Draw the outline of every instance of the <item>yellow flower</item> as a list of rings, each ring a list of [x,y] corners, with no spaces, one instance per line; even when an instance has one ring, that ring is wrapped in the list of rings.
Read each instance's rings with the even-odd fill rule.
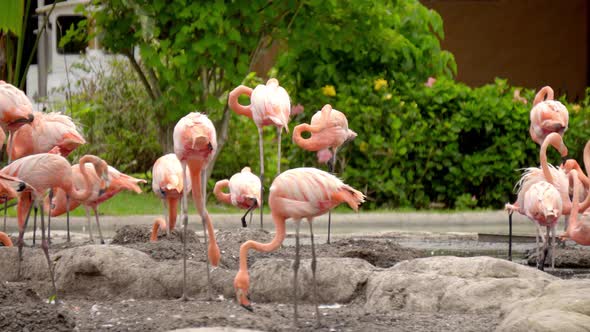
[[[390,93],[388,93],[383,96],[383,97],[385,100],[389,100],[392,99],[392,94]]]
[[[572,110],[576,112],[574,113],[578,113],[581,109],[581,106],[579,104],[575,104],[572,106]]]
[[[378,79],[374,81],[374,90],[377,91],[384,87],[387,87],[388,85],[388,84],[387,80],[383,79]]]
[[[322,93],[327,96],[330,97],[334,97],[336,94],[335,87],[331,85],[327,85],[323,87],[322,88]]]

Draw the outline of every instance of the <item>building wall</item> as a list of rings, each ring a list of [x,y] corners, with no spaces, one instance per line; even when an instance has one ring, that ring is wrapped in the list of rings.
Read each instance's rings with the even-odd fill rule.
[[[550,85],[559,93],[567,93],[569,99],[581,98],[589,82],[588,53],[589,40],[588,31],[589,1],[585,0],[420,0],[424,5],[437,11],[443,17],[445,36],[442,47],[454,53],[458,68],[457,79],[471,86],[479,86],[493,81],[495,77],[507,78],[511,84],[537,89],[545,85]]]

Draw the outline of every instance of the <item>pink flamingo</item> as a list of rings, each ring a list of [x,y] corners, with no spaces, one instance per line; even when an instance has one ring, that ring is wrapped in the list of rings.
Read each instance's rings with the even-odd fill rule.
[[[269,201],[276,232],[275,236],[270,243],[263,244],[251,240],[242,244],[240,248],[240,263],[239,270],[234,280],[234,286],[238,303],[245,308],[251,311],[253,310],[248,299],[248,291],[250,283],[247,262],[248,250],[252,249],[263,252],[270,252],[276,250],[282,243],[286,234],[285,223],[288,218],[292,218],[295,222],[296,230],[296,252],[294,267],[294,312],[295,325],[297,325],[297,276],[299,265],[299,228],[301,219],[306,218],[309,224],[311,237],[312,259],[311,265],[314,290],[314,299],[316,306],[316,316],[319,322],[319,313],[317,305],[317,292],[315,279],[316,267],[316,260],[313,236],[312,222],[314,217],[324,214],[341,203],[347,203],[353,210],[358,211],[358,207],[364,200],[365,196],[360,192],[345,184],[336,177],[326,172],[313,168],[297,168],[286,171],[275,178],[270,189]]]
[[[99,219],[98,206],[105,201],[111,198],[123,190],[127,190],[139,193],[143,192],[138,183],[146,183],[147,181],[135,178],[121,172],[111,166],[107,166],[108,178],[108,184],[97,174],[92,164],[85,164],[86,172],[91,185],[91,195],[84,200],[71,199],[69,203],[66,193],[61,189],[57,190],[52,201],[51,213],[51,217],[59,216],[78,207],[83,204],[86,212],[90,241],[94,241],[91,228],[90,208],[94,213],[101,244],[105,243],[100,226]],[[80,168],[80,164],[72,165],[72,170],[74,185],[78,190],[82,190],[86,184],[85,179]]]
[[[311,124],[301,124],[296,126],[293,131],[293,140],[297,145],[305,150],[314,152],[317,151],[318,160],[322,163],[328,163],[329,172],[333,172],[335,168],[337,150],[346,142],[354,139],[357,135],[357,133],[349,129],[347,119],[343,113],[332,108],[330,104],[326,104],[321,111],[316,112],[311,119]],[[329,211],[328,218],[328,236],[327,243],[330,244],[331,222],[331,211]],[[312,135],[307,139],[302,137],[302,132],[310,132]]]
[[[263,126],[272,125],[277,126],[278,140],[278,145],[277,174],[280,174],[281,164],[281,136],[283,127],[288,132],[288,125],[290,113],[290,99],[288,94],[284,88],[280,86],[277,79],[272,78],[267,81],[266,85],[258,85],[254,90],[241,84],[229,93],[228,106],[238,114],[246,116],[253,119],[258,129],[259,143],[260,169],[260,180],[263,185],[264,182],[263,134]],[[263,186],[261,186],[260,201],[259,203],[261,228],[263,228]],[[251,104],[247,106],[240,105],[237,98],[241,95],[245,95],[249,96],[251,100]]]
[[[254,175],[249,167],[244,167],[241,172],[233,175],[229,180],[225,179],[217,182],[214,188],[214,193],[218,201],[235,206],[236,207],[247,210],[243,217],[241,219],[243,227],[247,227],[245,218],[248,213],[257,207],[260,200],[260,193],[261,183],[259,178]],[[229,193],[224,193],[223,190],[229,187]]]
[[[156,219],[153,225],[150,241],[154,242],[157,241],[159,229],[166,228],[167,236],[175,228],[177,216],[178,201],[183,195],[184,186],[181,161],[180,162],[175,154],[171,153],[158,158],[154,164],[152,172],[152,187],[153,191],[162,201],[164,209],[164,216],[166,216],[166,209],[168,209],[168,224],[164,219],[160,217]],[[187,192],[191,192],[190,170],[186,185]]]
[[[573,191],[573,205],[568,226],[565,232],[559,236],[562,241],[570,239],[581,245],[590,246],[590,224],[581,220],[578,220],[578,213],[583,210],[580,209],[579,195],[581,190],[580,180],[579,175],[577,170],[573,169],[569,174],[573,181],[574,190]],[[587,195],[582,205],[586,205],[590,204],[590,195]]]
[[[23,126],[14,132],[13,142],[8,152],[11,160],[15,160],[27,155],[42,153],[46,153],[55,147],[59,147],[59,152],[62,156],[66,157],[75,149],[79,146],[86,143],[84,139],[76,127],[71,118],[65,115],[57,113],[52,113],[34,112],[35,118],[28,126]]]
[[[192,194],[195,205],[200,214],[205,236],[205,244],[208,248],[207,263],[208,298],[211,298],[211,286],[209,266],[210,261],[213,266],[218,266],[220,258],[220,251],[215,238],[213,225],[205,204],[206,194],[206,167],[211,160],[217,148],[216,133],[214,125],[206,115],[197,112],[193,112],[180,119],[174,129],[173,137],[175,154],[181,163],[183,172],[183,183],[187,183],[187,165],[190,172],[191,182],[193,187]],[[186,293],[186,249],[188,221],[187,198],[188,191],[184,189],[182,203],[184,232],[183,251],[183,291],[182,300],[188,300]]]
[[[533,107],[530,112],[530,118],[531,122],[529,132],[531,137],[537,144],[541,145],[543,141],[548,134],[555,132],[562,136],[568,127],[568,120],[569,116],[566,108],[561,102],[554,100],[554,93],[552,88],[548,86],[544,86],[536,95],[533,102]]]
[[[13,244],[11,238],[5,233],[4,232],[0,232],[0,242],[3,246],[8,247],[13,247]]]
[[[12,85],[1,80],[0,81],[0,127],[5,131],[9,131],[9,138],[8,149],[11,150],[13,134],[12,134],[22,126],[33,121],[34,121],[33,108],[30,101],[23,91]]]
[[[24,157],[15,161],[3,168],[0,172],[18,178],[31,186],[20,195],[17,211],[17,217],[19,225],[18,254],[18,278],[20,279],[23,243],[23,237],[33,203],[41,208],[41,222],[42,242],[41,246],[45,254],[52,283],[54,293],[57,297],[52,265],[48,251],[48,243],[45,236],[44,210],[42,205],[45,192],[54,188],[59,188],[63,190],[73,199],[82,201],[86,199],[92,194],[90,180],[85,167],[81,167],[81,171],[86,183],[84,190],[80,191],[75,187],[71,165],[64,157],[54,154],[43,153]],[[85,155],[80,160],[80,164],[92,163],[97,173],[107,181],[106,163],[98,157],[90,155]]]
[[[540,168],[535,167],[527,168],[517,184],[518,189],[517,200],[514,204],[506,204],[505,208],[509,211],[509,259],[511,259],[512,214],[515,211],[527,216],[538,224],[537,233],[537,255],[539,252],[539,237],[541,237],[539,225],[552,227],[553,238],[555,235],[555,225],[556,221],[560,215],[569,215],[571,210],[572,205],[569,199],[569,181],[563,168],[556,168],[548,164],[546,153],[548,146],[551,145],[558,150],[562,157],[566,156],[568,152],[567,148],[563,143],[562,137],[557,133],[550,133],[542,143],[540,151],[540,160],[541,164]],[[556,203],[551,201],[557,191],[561,202],[557,218],[554,209]],[[540,197],[545,197],[542,203],[545,207],[544,212],[540,214],[541,205],[534,205],[534,199]],[[552,243],[552,267],[554,267],[554,255],[555,237]],[[538,184],[544,182],[554,187],[556,191],[551,190],[544,184]]]

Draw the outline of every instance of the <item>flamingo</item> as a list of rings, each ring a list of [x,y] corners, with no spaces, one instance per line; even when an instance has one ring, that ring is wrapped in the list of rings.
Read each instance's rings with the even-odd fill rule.
[[[263,126],[272,125],[277,126],[278,140],[278,144],[277,175],[280,174],[281,164],[281,136],[283,128],[288,132],[288,125],[290,113],[290,99],[288,94],[284,88],[280,86],[277,79],[272,78],[267,81],[266,85],[258,85],[254,90],[241,84],[229,93],[228,106],[238,114],[246,116],[253,119],[258,129],[259,143],[260,169],[260,180],[263,185],[264,181],[263,135]],[[245,95],[249,96],[251,100],[251,104],[247,106],[240,105],[237,98],[241,95]],[[260,218],[261,228],[263,228],[263,199],[264,195],[263,190],[263,186],[261,186],[260,199]]]
[[[531,137],[537,144],[541,145],[548,134],[555,132],[562,136],[568,127],[568,117],[569,117],[567,109],[561,102],[554,100],[554,93],[552,88],[548,86],[544,86],[536,95],[533,102],[533,107],[530,112],[530,120],[531,122],[529,132]]]
[[[0,127],[5,131],[9,131],[9,137],[8,150],[10,150],[12,145],[13,133],[25,124],[30,123],[34,121],[33,107],[30,101],[24,92],[13,85],[0,80]],[[9,164],[11,160],[9,156]]]
[[[86,199],[92,194],[90,179],[85,167],[80,168],[86,183],[84,190],[79,190],[75,187],[72,169],[70,164],[64,157],[54,154],[42,153],[21,158],[0,170],[0,173],[15,177],[30,185],[30,189],[24,191],[19,198],[17,213],[17,217],[19,225],[18,254],[18,278],[20,278],[22,255],[22,249],[24,244],[23,237],[33,203],[41,208],[41,216],[42,248],[46,258],[55,297],[57,298],[57,294],[51,261],[49,257],[48,246],[45,236],[44,209],[42,205],[45,192],[53,188],[61,188],[73,199],[82,201]],[[80,164],[92,163],[97,173],[108,183],[106,163],[101,159],[92,155],[85,155],[80,160]]]
[[[270,252],[276,250],[282,243],[286,234],[285,223],[288,218],[294,219],[296,230],[296,255],[293,267],[294,271],[294,321],[297,326],[297,276],[299,265],[299,231],[301,219],[306,218],[309,224],[311,237],[312,259],[311,265],[314,290],[314,299],[318,324],[320,316],[317,304],[316,269],[317,265],[313,237],[312,221],[314,217],[324,214],[341,203],[347,203],[353,210],[358,211],[358,206],[364,201],[365,197],[362,193],[347,185],[330,173],[314,168],[296,168],[284,172],[275,178],[270,188],[269,201],[276,232],[273,240],[269,243],[261,243],[250,240],[242,244],[240,248],[240,261],[239,270],[234,280],[234,286],[238,303],[249,311],[253,310],[248,298],[248,291],[250,283],[247,262],[248,250],[252,249],[263,252]]]
[[[329,172],[334,172],[336,160],[336,155],[337,151],[345,142],[353,140],[357,135],[357,133],[349,129],[347,119],[343,113],[334,109],[327,103],[322,109],[314,114],[311,120],[311,124],[301,124],[296,126],[293,131],[293,140],[297,145],[305,150],[314,152],[317,151],[318,160],[322,163],[328,163]],[[328,213],[328,234],[327,243],[330,244],[331,222],[331,210]],[[311,137],[307,139],[302,137],[302,132],[308,132],[312,133]]]
[[[27,155],[42,153],[46,153],[55,147],[59,147],[59,152],[62,156],[66,157],[75,149],[79,146],[86,143],[83,137],[70,117],[63,114],[52,112],[53,113],[34,112],[34,120],[27,126],[23,126],[14,132],[13,142],[8,152],[11,160],[15,160]]]
[[[184,188],[182,169],[181,163],[174,153],[170,153],[158,158],[154,164],[152,172],[152,188],[154,192],[162,201],[164,209],[164,218],[166,215],[166,209],[168,209],[168,224],[164,219],[160,217],[156,219],[153,225],[150,241],[156,242],[158,237],[158,229],[166,228],[167,236],[175,228],[177,215],[178,200],[182,197]],[[186,188],[189,193],[191,189],[190,174],[188,175]]]
[[[259,178],[252,173],[250,167],[244,167],[241,172],[233,175],[229,180],[225,179],[217,182],[214,188],[214,193],[218,201],[235,206],[239,208],[248,210],[241,219],[243,227],[247,227],[245,216],[251,211],[257,207],[260,200],[260,193],[261,183]],[[229,187],[229,194],[223,192],[224,189]]]
[[[569,174],[573,181],[574,190],[573,193],[573,205],[568,226],[565,232],[559,236],[562,241],[570,239],[581,245],[590,246],[590,224],[581,220],[578,220],[578,213],[583,210],[580,209],[579,194],[580,181],[578,170],[572,169]],[[582,205],[586,205],[590,204],[590,195],[587,195]]]
[[[3,246],[8,247],[13,247],[13,244],[11,238],[5,233],[4,232],[0,232],[0,242]]]
[[[509,258],[511,261],[512,212],[516,211],[527,216],[532,220],[541,225],[555,226],[552,213],[553,205],[549,204],[549,201],[555,192],[549,192],[545,185],[538,185],[534,188],[532,187],[539,183],[545,182],[553,186],[557,191],[561,200],[561,207],[558,215],[569,215],[571,210],[572,203],[569,199],[569,181],[563,168],[556,168],[548,164],[546,153],[548,146],[551,145],[558,150],[562,157],[566,156],[568,152],[567,148],[564,144],[561,136],[557,133],[550,133],[542,143],[540,151],[540,168],[534,167],[526,168],[517,185],[518,189],[517,200],[514,204],[506,204],[505,209],[509,211]],[[531,210],[534,197],[546,197],[544,203],[548,204],[546,209],[542,216],[534,213],[535,211]],[[539,253],[539,249],[538,245],[540,233],[540,228],[537,228],[537,254]],[[554,259],[552,254],[552,267],[554,267]],[[555,231],[553,228],[553,236],[555,236]],[[552,246],[556,245],[554,240]],[[530,194],[528,192],[532,190]]]
[[[208,248],[207,263],[208,298],[211,298],[211,286],[209,265],[218,266],[220,258],[220,251],[215,238],[213,225],[205,204],[206,194],[206,167],[211,160],[217,148],[216,132],[213,124],[209,118],[204,114],[193,112],[180,119],[174,129],[173,137],[175,154],[182,164],[183,183],[187,183],[187,165],[190,172],[191,182],[193,187],[192,194],[195,206],[199,212],[203,226],[205,244]],[[184,230],[183,253],[183,291],[182,300],[188,300],[186,293],[186,250],[188,219],[187,200],[188,190],[183,190],[182,209]]]
[[[94,241],[91,228],[90,208],[94,213],[101,244],[105,243],[100,226],[99,220],[98,207],[100,204],[122,191],[127,190],[139,193],[143,192],[138,183],[146,183],[147,181],[135,178],[121,172],[109,165],[107,166],[108,178],[108,184],[105,184],[103,180],[97,173],[92,164],[85,164],[86,172],[91,184],[91,195],[84,200],[71,199],[69,203],[65,191],[61,189],[57,190],[52,201],[51,213],[51,217],[56,217],[73,210],[80,205],[83,204],[86,212],[90,241]],[[80,164],[72,165],[72,172],[74,181],[74,185],[78,190],[82,190],[85,185],[85,180],[80,168]]]

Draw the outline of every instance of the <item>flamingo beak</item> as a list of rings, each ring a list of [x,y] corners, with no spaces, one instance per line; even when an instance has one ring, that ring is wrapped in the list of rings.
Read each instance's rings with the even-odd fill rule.
[[[251,304],[247,295],[247,291],[243,289],[239,288],[236,289],[236,294],[237,300],[240,304],[242,307],[251,312],[253,312],[253,308]]]

